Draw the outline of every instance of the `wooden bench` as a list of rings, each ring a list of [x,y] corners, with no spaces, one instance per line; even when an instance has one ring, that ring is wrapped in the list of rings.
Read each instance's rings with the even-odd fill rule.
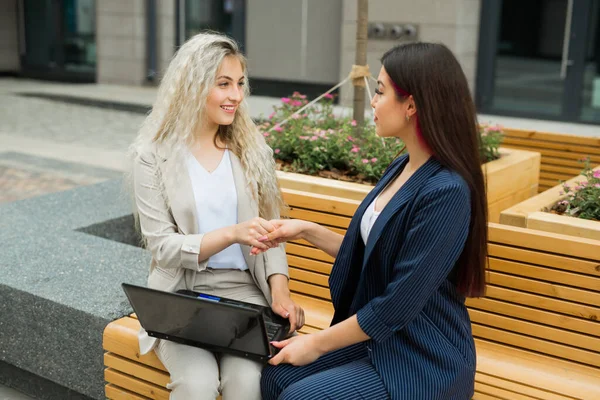
[[[165,387],[170,378],[165,368],[153,352],[144,356],[140,356],[137,335],[140,325],[134,315],[114,321],[106,327],[103,337],[103,346],[106,352],[104,356],[106,388],[106,397],[113,400],[130,399],[169,399],[169,390]],[[306,310],[306,325],[301,329],[301,333],[311,333],[329,326],[333,312],[328,285],[328,279],[333,259],[304,240],[287,243],[287,250],[290,278],[290,287],[294,300]],[[290,205],[289,216],[317,222],[324,225],[337,232],[344,233],[360,201],[321,195],[314,195],[292,189],[283,189],[285,202]]]
[[[468,300],[478,355],[475,399],[587,399],[600,398],[600,326],[597,319],[600,314],[600,242],[577,240],[567,237],[500,225],[490,224],[490,257],[489,288],[486,298]],[[153,352],[140,358],[137,341],[138,321],[132,317],[125,317],[108,325],[104,333],[107,397],[111,399],[168,399],[168,374]],[[287,249],[291,280],[290,286],[295,300],[306,309],[306,325],[300,332],[311,333],[328,326],[333,312],[327,281],[333,259],[304,241],[288,243]],[[344,232],[358,204],[358,200],[349,200],[284,189],[285,200],[291,207],[289,216],[319,222],[340,233]]]
[[[526,130],[504,129],[505,136],[502,145],[503,147],[534,151],[541,153],[541,159],[540,178],[538,190],[542,192],[557,185],[561,181],[565,181],[579,175],[584,165],[578,160],[585,157],[590,157],[593,165],[600,164],[600,138],[588,137],[551,133],[546,133]]]

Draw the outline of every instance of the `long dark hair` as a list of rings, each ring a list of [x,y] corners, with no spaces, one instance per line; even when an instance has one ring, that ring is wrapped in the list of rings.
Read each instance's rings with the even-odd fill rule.
[[[408,94],[412,95],[416,106],[417,129],[437,160],[443,165],[459,174],[469,186],[471,195],[471,214],[468,238],[453,273],[458,290],[466,296],[473,297],[483,296],[485,289],[485,273],[487,262],[487,213],[486,188],[480,161],[479,147],[480,141],[477,124],[476,111],[469,89],[467,80],[459,63],[450,50],[443,45],[430,43],[411,43],[394,47],[383,55],[381,61],[387,73],[397,88],[396,93],[400,99],[405,99]]]

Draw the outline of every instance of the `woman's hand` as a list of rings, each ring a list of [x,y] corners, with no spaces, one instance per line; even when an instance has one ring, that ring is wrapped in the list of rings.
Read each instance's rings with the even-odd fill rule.
[[[279,353],[270,360],[268,364],[275,365],[286,363],[296,366],[301,366],[306,365],[315,361],[325,353],[325,352],[320,349],[318,343],[318,334],[307,334],[303,335],[295,336],[286,340],[278,342],[272,342],[272,345],[277,348],[281,349]]]
[[[269,221],[274,230],[270,231],[258,239],[259,243],[266,245],[267,249],[278,246],[281,243],[292,240],[303,239],[307,229],[310,225],[310,222],[296,219],[281,219],[279,220],[273,220]],[[264,247],[255,246],[251,251],[251,254],[256,255],[265,251]]]
[[[252,218],[253,219],[234,225],[232,234],[234,243],[238,243],[246,245],[265,251],[272,247],[277,246],[269,241],[259,241],[258,239],[264,237],[275,230],[274,226],[271,222],[259,217]]]
[[[288,278],[284,275],[276,274],[269,277],[269,283],[271,290],[272,301],[271,308],[277,314],[285,318],[289,318],[290,324],[290,333],[294,332],[296,329],[300,329],[304,324],[305,319],[304,314],[304,310],[291,299],[288,284]]]

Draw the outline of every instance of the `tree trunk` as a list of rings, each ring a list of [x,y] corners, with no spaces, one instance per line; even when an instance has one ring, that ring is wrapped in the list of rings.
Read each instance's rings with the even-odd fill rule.
[[[356,44],[356,52],[355,65],[367,65],[368,17],[368,0],[357,0],[357,21]],[[357,121],[357,127],[361,127],[364,122],[365,108],[365,88],[363,82],[363,86],[354,86],[353,113],[353,119]]]

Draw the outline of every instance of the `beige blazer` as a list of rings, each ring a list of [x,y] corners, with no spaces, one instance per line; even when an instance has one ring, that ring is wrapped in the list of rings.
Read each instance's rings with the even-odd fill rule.
[[[139,215],[141,230],[152,256],[147,287],[172,292],[182,289],[193,289],[195,274],[206,269],[207,261],[198,262],[203,234],[198,234],[196,205],[190,179],[185,164],[180,166],[177,173],[178,179],[173,176],[175,168],[170,168],[169,162],[175,162],[164,155],[154,146],[140,153],[134,167],[134,181],[135,199]],[[274,274],[283,274],[289,277],[287,260],[283,245],[256,256],[250,256],[250,246],[241,245],[246,262],[254,281],[263,293],[267,301],[271,305],[271,294],[267,279]],[[240,162],[237,156],[230,152],[230,158],[238,199],[238,223],[259,216],[258,205],[252,195]],[[142,329],[139,334],[140,350],[141,354],[146,354],[156,346],[156,339],[151,337]],[[162,184],[165,188],[164,192],[169,200],[170,208],[159,190]],[[162,178],[156,177],[155,168],[157,164]]]

